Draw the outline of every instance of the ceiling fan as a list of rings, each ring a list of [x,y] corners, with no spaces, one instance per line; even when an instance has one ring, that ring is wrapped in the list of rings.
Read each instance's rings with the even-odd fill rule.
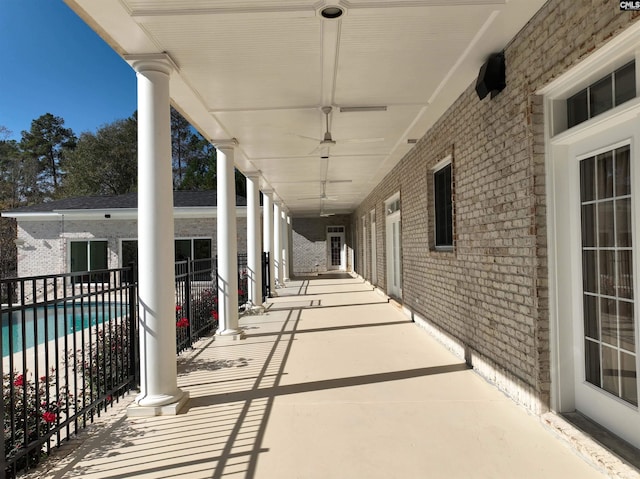
[[[331,106],[322,106],[321,110],[325,117],[325,132],[322,139],[319,141],[319,145],[312,153],[323,147],[328,147],[336,145],[338,143],[347,143],[351,144],[364,143],[371,143],[384,141],[384,138],[359,138],[334,140],[329,126],[329,116],[333,109]],[[308,136],[303,138],[309,138]],[[314,140],[318,140],[314,138]]]
[[[329,115],[332,110],[332,106],[323,106],[321,109],[325,116],[326,124],[326,130],[323,138],[320,142],[320,145],[335,145],[336,141],[332,139],[331,133],[329,129]]]
[[[337,201],[338,199],[339,198],[331,197],[327,196],[326,191],[326,181],[321,181],[322,187],[322,193],[318,196],[319,195],[299,198],[297,198],[301,200],[308,199],[319,199],[323,201]],[[351,181],[349,180],[344,180],[347,181]]]

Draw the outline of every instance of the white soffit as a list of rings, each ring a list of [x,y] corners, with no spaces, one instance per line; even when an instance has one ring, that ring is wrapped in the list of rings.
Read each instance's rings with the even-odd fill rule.
[[[353,211],[411,148],[406,140],[420,138],[475,79],[480,67],[489,54],[502,50],[543,4],[545,0],[214,0],[64,0],[121,55],[167,52],[179,69],[171,78],[172,102],[207,139],[238,138],[235,163],[243,171],[260,171],[262,189],[272,188],[293,215],[318,212],[347,213]],[[333,202],[300,198],[319,192],[323,181],[342,181]],[[327,125],[322,106],[332,106],[328,126],[336,145],[319,146]],[[345,12],[339,19],[325,20],[319,12],[327,5],[339,5]],[[340,112],[340,106],[385,106],[386,111]],[[306,185],[311,194],[303,196],[295,185]],[[338,184],[327,183],[327,192]]]

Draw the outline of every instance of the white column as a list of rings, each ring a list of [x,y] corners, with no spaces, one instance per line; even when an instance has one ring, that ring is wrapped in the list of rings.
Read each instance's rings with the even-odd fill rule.
[[[221,337],[227,337],[231,339],[240,339],[240,332],[238,328],[238,283],[236,197],[234,163],[234,148],[237,143],[234,139],[225,141],[213,141],[217,151],[217,241],[218,305],[219,325],[216,334]]]
[[[280,202],[274,201],[274,219],[273,223],[274,239],[274,259],[275,281],[278,287],[282,286],[282,266],[281,262],[282,258],[282,245],[281,238],[282,234],[281,215]]]
[[[173,65],[167,54],[130,56],[126,58],[137,73],[138,97],[138,237],[139,301],[140,387],[141,393],[136,397],[137,411],[135,406],[129,410],[130,415],[176,414],[189,396],[177,387],[175,294],[173,195],[170,123],[169,80]]]
[[[280,224],[280,264],[281,266],[279,270],[278,281],[283,287],[285,284],[285,279],[286,275],[285,271],[287,263],[285,255],[286,245],[286,213],[281,205]]]
[[[249,173],[246,175],[247,189],[247,255],[248,277],[248,289],[249,301],[254,305],[260,305],[263,303],[262,298],[262,288],[263,280],[262,275],[261,258],[262,244],[261,246],[260,209],[259,175],[256,173]]]
[[[269,285],[270,293],[273,297],[275,294],[275,279],[274,256],[274,235],[273,220],[274,216],[273,211],[273,196],[272,191],[266,189],[263,193],[263,250],[269,254]]]
[[[291,270],[291,263],[290,265],[291,257],[291,218],[288,213],[285,218],[284,227],[284,246],[285,244],[284,253],[284,281],[286,282],[290,280]]]

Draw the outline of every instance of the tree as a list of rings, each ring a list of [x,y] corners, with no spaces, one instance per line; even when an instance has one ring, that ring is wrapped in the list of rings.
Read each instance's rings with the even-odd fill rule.
[[[18,179],[20,152],[17,143],[13,140],[9,140],[10,132],[4,127],[0,125],[0,210],[18,206]],[[16,221],[12,218],[0,217],[0,278],[14,277],[17,273],[17,255],[15,242],[16,236]],[[6,302],[6,295],[7,291],[0,288],[0,302]]]
[[[183,181],[179,184],[178,189],[185,190],[215,190],[217,178],[216,173],[216,163],[217,157],[215,148],[200,136],[198,154],[191,157],[186,166]]]
[[[64,127],[64,120],[60,117],[54,116],[49,112],[32,121],[30,131],[23,131],[20,146],[24,154],[24,161],[31,163],[28,167],[36,170],[38,187],[45,196],[55,196],[62,179],[64,160],[69,151],[75,148],[77,139],[72,130]]]
[[[199,136],[194,132],[193,128],[189,123],[178,111],[171,107],[170,113],[171,123],[171,137],[174,187],[181,185],[184,179],[185,167],[188,162],[197,150],[196,144]]]
[[[82,133],[74,151],[69,153],[66,163],[67,173],[64,183],[63,196],[106,195],[118,195],[135,191],[137,184],[137,119],[133,116],[101,126],[95,134],[88,132]]]
[[[0,126],[0,209],[11,208],[18,206],[20,194],[20,177],[21,153],[18,145],[15,140],[9,140],[10,132],[4,127]]]

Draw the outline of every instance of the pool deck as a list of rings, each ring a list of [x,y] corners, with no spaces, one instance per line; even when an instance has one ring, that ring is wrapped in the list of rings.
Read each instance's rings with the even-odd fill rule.
[[[476,374],[363,280],[341,274],[291,280],[268,304],[265,314],[245,316],[239,321],[246,335],[245,340],[224,343],[207,337],[179,358],[179,385],[192,396],[185,410],[174,417],[126,418],[124,412],[130,398],[103,417],[103,421],[61,449],[47,466],[27,474],[41,479],[200,478],[317,479],[564,478],[640,477],[631,469],[622,467],[608,456],[595,467],[576,452],[575,445],[589,440],[581,436],[573,442],[562,437],[562,431],[574,431],[561,419],[534,417]]]

